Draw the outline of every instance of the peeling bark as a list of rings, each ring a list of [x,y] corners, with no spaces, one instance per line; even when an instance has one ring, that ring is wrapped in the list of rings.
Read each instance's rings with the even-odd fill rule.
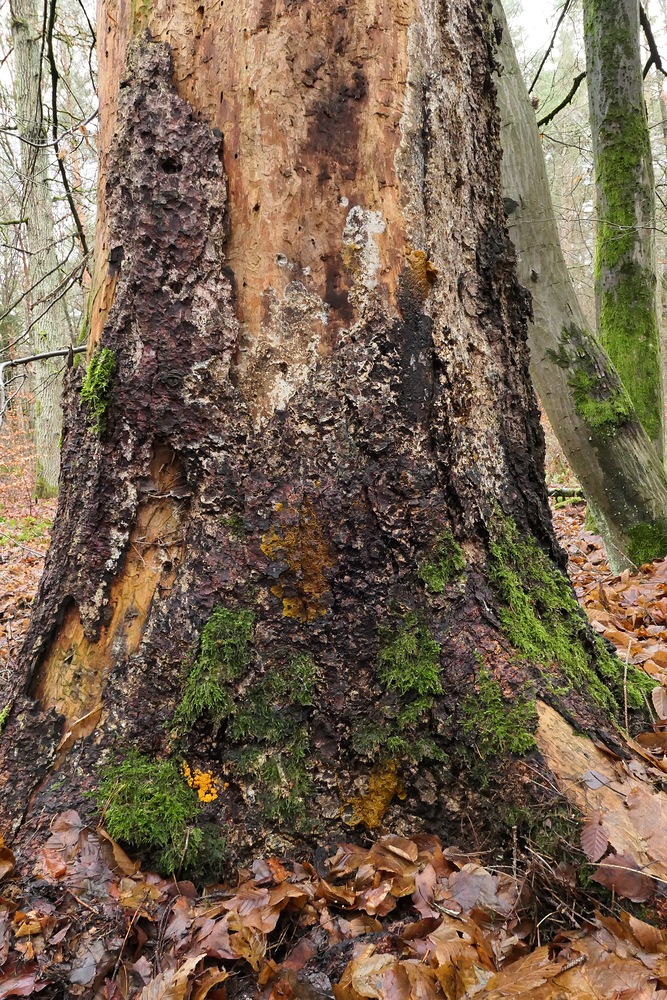
[[[228,832],[230,858],[337,837],[348,823],[455,834],[469,809],[499,838],[497,804],[537,795],[538,756],[527,767],[513,759],[514,736],[498,737],[493,763],[476,767],[486,691],[503,719],[538,692],[581,727],[608,725],[584,682],[563,684],[559,664],[530,662],[512,649],[504,630],[497,534],[512,519],[566,592],[548,510],[538,410],[528,376],[527,297],[516,281],[514,254],[505,229],[499,170],[499,127],[492,81],[493,26],[487,5],[361,1],[345,7],[229,3],[215,21],[194,21],[182,6],[150,11],[152,39],[141,32],[131,44],[106,163],[104,308],[98,298],[96,346],[114,353],[115,373],[101,434],[86,430],[76,368],[69,379],[61,495],[53,540],[23,655],[18,698],[0,744],[0,828],[26,838],[62,800],[89,813],[99,764],[134,747],[150,755],[179,754],[221,783],[205,814]],[[215,714],[183,711],[187,674],[225,644],[235,650]],[[564,617],[580,633],[593,678],[599,653],[571,597]],[[255,718],[284,734],[276,744],[256,729]],[[308,670],[314,695],[299,694],[299,670]],[[40,785],[26,756],[39,743]],[[262,131],[263,145],[251,145],[250,126]]]

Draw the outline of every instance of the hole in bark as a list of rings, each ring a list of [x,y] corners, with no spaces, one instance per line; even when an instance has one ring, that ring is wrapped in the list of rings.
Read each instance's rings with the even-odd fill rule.
[[[256,203],[254,206],[253,211],[255,212],[259,212],[260,208],[260,203]]]
[[[172,157],[167,157],[160,161],[159,167],[162,171],[168,174],[174,174],[179,173],[182,169],[182,165],[177,160]]]

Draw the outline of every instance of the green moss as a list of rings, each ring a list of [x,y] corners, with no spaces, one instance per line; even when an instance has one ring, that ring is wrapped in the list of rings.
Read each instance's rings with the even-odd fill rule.
[[[574,400],[577,413],[591,429],[606,437],[612,434],[616,429],[629,421],[633,415],[634,409],[629,396],[622,386],[618,386],[612,391],[600,396],[600,379],[581,369],[574,372],[569,384],[573,390]]]
[[[38,458],[37,462],[36,475],[34,494],[35,499],[48,499],[56,497],[58,493],[57,485],[55,486],[50,485],[44,473],[42,465]]]
[[[464,571],[466,564],[463,550],[456,542],[451,532],[447,531],[440,534],[436,539],[429,556],[419,567],[418,575],[430,593],[439,594],[444,592],[448,584],[460,577]]]
[[[603,287],[600,293],[599,322],[601,338],[618,372],[643,426],[650,438],[655,441],[662,431],[659,341],[653,276],[641,270],[634,261],[623,265],[621,279],[611,288]]]
[[[615,714],[623,702],[624,666],[617,657],[610,655],[602,641],[591,633],[589,625],[575,598],[569,581],[550,561],[531,537],[521,537],[513,520],[496,517],[492,526],[495,537],[490,546],[489,579],[500,601],[499,617],[506,636],[513,647],[531,662],[542,666],[548,679],[554,683],[549,668],[556,667],[569,686],[589,696],[607,711]],[[643,708],[647,677],[630,665],[628,669],[627,687],[628,703],[632,708]]]
[[[432,637],[425,623],[419,620],[415,614],[409,613],[403,620],[398,632],[386,637],[378,655],[377,670],[379,679],[386,689],[401,695],[436,695],[442,692],[440,677],[440,646]]]
[[[228,530],[231,537],[239,541],[244,540],[247,536],[247,531],[242,517],[238,514],[231,514],[220,519],[221,525]]]
[[[503,698],[499,683],[482,667],[477,678],[477,693],[466,696],[461,707],[461,726],[465,734],[472,739],[480,757],[484,760],[503,754],[523,755],[533,750],[536,744],[533,734],[537,721],[534,700],[520,699],[512,703]]]
[[[311,749],[308,731],[303,720],[304,710],[312,705],[320,678],[320,672],[310,657],[298,653],[282,667],[273,669],[248,689],[232,708],[226,734],[232,745],[238,745],[230,754],[230,768],[242,784],[251,786],[267,819],[305,829],[307,812],[307,801],[312,787],[307,764]]]
[[[584,2],[584,21],[588,55],[596,78],[596,99],[592,105],[592,125],[596,132],[595,163],[597,194],[597,228],[594,266],[598,301],[599,336],[619,374],[650,439],[657,440],[662,426],[659,344],[655,295],[655,272],[651,259],[650,230],[654,222],[654,192],[650,138],[634,27],[628,17],[611,4],[593,0]],[[619,71],[623,76],[623,86],[619,86]]]
[[[638,566],[651,562],[667,554],[667,521],[658,521],[654,523],[645,523],[637,525],[631,529],[628,534],[629,539],[628,554],[633,563]]]
[[[594,534],[598,534],[598,526],[592,510],[590,506],[587,506],[584,524],[584,530]]]
[[[307,800],[313,788],[305,764],[306,753],[309,746],[307,738],[298,743],[294,743],[286,748],[286,753],[257,749],[243,757],[243,768],[254,780],[262,811],[265,817],[282,825],[286,824],[303,831],[307,822]]]
[[[201,885],[209,885],[213,883],[222,881],[227,853],[227,838],[214,823],[205,823],[196,829],[198,846],[196,852],[189,862],[187,872],[192,880]]]
[[[376,670],[379,681],[389,697],[378,701],[375,718],[360,720],[352,736],[352,746],[358,754],[372,759],[420,761],[427,758],[444,762],[448,757],[430,735],[430,716],[434,703],[434,696],[442,692],[440,677],[440,646],[433,638],[425,623],[413,613],[408,613],[403,619],[396,631],[382,630]]]
[[[12,705],[9,701],[0,711],[0,735],[1,735],[5,727],[8,720]]]
[[[300,654],[293,657],[283,670],[276,669],[268,673],[265,684],[267,693],[289,705],[311,706],[313,702],[313,697],[320,678],[320,673],[313,660],[307,655]]]
[[[110,403],[111,388],[116,365],[114,354],[109,348],[101,348],[93,355],[87,368],[83,381],[80,394],[81,399],[88,411],[91,427],[96,433],[100,433],[104,430],[108,408]]]
[[[427,759],[443,763],[447,763],[448,755],[432,738],[423,732],[428,729],[428,715],[425,711],[414,723],[406,724],[398,717],[389,712],[384,714],[380,721],[364,723],[355,730],[352,739],[352,746],[356,753],[363,757],[374,760],[402,760],[417,763]],[[421,723],[421,729],[416,723]]]
[[[231,688],[250,661],[250,647],[254,618],[250,611],[232,611],[219,606],[214,609],[202,632],[199,655],[188,673],[181,701],[174,715],[173,723],[176,731],[180,733],[189,731],[198,719],[207,713],[210,717],[215,727],[234,710]]]
[[[563,329],[558,351],[548,351],[550,359],[568,373],[568,385],[572,388],[575,408],[577,413],[590,429],[604,439],[613,434],[617,428],[630,421],[634,415],[634,406],[616,371],[611,367],[599,346],[588,332],[573,324]]]
[[[154,760],[132,750],[124,760],[104,766],[100,770],[101,781],[95,796],[99,809],[104,813],[104,825],[110,836],[153,858],[161,870],[170,874],[195,865],[201,850],[203,838],[202,831],[194,826],[202,808],[196,793],[185,783],[178,764],[173,760]]]

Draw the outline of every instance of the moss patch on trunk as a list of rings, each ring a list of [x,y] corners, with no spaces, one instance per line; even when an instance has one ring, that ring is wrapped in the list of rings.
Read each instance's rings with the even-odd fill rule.
[[[513,647],[530,661],[545,668],[557,667],[569,686],[591,698],[605,711],[617,716],[624,697],[624,668],[619,659],[608,652],[601,639],[591,633],[588,623],[575,598],[569,581],[552,563],[531,537],[521,536],[513,520],[496,516],[492,525],[494,536],[490,545],[489,579],[500,601],[499,617],[505,634]],[[629,666],[627,674],[627,697],[629,706],[636,709],[644,708],[644,692],[650,691],[654,682],[633,666]]]
[[[101,783],[95,795],[98,807],[104,812],[104,824],[110,836],[142,852],[152,855],[160,869],[168,873],[191,867],[196,863],[202,844],[203,834],[195,825],[202,808],[197,795],[187,784],[176,760],[154,760],[133,750],[123,760],[104,766],[101,770]]]
[[[477,691],[464,699],[461,716],[461,726],[464,732],[473,742],[482,760],[505,754],[523,755],[534,749],[536,745],[532,730],[536,729],[537,719],[534,700],[519,698],[513,703],[504,698],[499,684],[483,666],[477,678]]]
[[[101,348],[92,357],[87,367],[80,392],[80,398],[88,411],[91,428],[97,433],[101,433],[104,429],[106,422],[116,364],[114,353],[108,348]]]
[[[233,701],[230,689],[250,661],[250,645],[252,637],[254,617],[250,611],[233,611],[217,606],[202,631],[199,655],[188,672],[181,701],[174,715],[173,724],[177,734],[188,732],[203,715],[208,714],[216,728],[233,710]]]
[[[466,563],[463,551],[449,530],[438,535],[427,558],[419,565],[418,576],[426,586],[427,592],[434,594],[442,594],[450,583],[461,577],[465,570]]]

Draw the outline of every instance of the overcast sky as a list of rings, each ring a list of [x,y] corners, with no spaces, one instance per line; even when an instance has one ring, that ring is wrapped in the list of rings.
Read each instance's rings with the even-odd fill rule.
[[[522,9],[517,18],[523,30],[526,44],[526,56],[530,55],[535,51],[546,48],[556,24],[561,4],[558,0],[522,0]]]

